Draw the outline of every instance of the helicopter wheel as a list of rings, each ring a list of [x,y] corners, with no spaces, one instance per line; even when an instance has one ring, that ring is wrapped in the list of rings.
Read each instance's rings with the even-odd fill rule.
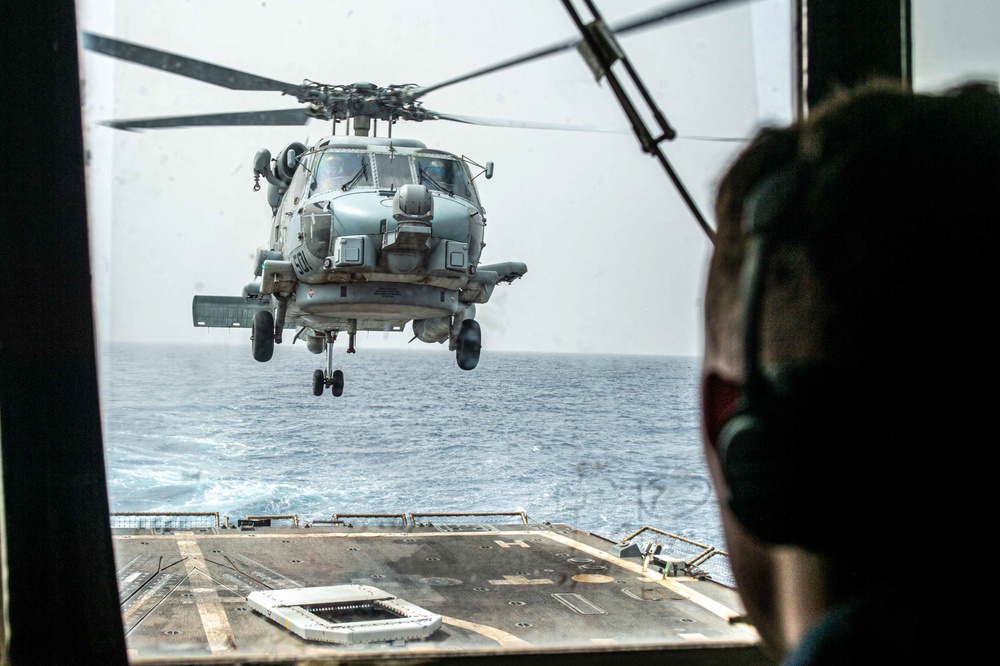
[[[331,383],[332,388],[331,390],[334,397],[339,397],[343,394],[344,384],[344,376],[342,371],[338,369],[339,370],[334,371]]]
[[[323,369],[318,369],[313,372],[312,379],[312,390],[314,395],[319,396],[323,393],[325,386],[325,381]]]
[[[253,358],[259,362],[265,362],[270,360],[273,356],[274,344],[274,320],[273,315],[270,310],[259,310],[254,316],[252,324],[251,335],[251,341]]]
[[[477,365],[479,360],[481,348],[481,331],[480,326],[476,320],[469,319],[463,321],[458,337],[458,347],[456,350],[456,358],[458,366],[464,370],[473,370]]]

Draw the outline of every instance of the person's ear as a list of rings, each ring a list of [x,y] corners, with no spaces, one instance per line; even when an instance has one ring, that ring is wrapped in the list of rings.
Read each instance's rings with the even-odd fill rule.
[[[733,412],[742,394],[739,383],[724,378],[713,372],[703,378],[701,395],[702,403],[702,420],[707,439],[713,449],[717,449],[719,435],[727,420]]]

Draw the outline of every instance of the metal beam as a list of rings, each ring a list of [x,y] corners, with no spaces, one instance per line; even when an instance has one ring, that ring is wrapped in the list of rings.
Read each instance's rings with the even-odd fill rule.
[[[127,664],[125,642],[119,605],[109,518],[97,377],[85,184],[76,12],[73,0],[43,0],[25,4],[9,16],[9,30],[19,38],[4,40],[5,87],[26,104],[6,107],[5,149],[17,156],[15,168],[5,169],[3,231],[6,255],[17,265],[5,275],[6,314],[0,332],[0,446],[2,450],[5,578],[9,634],[5,636],[10,664]],[[29,316],[42,310],[56,314],[57,326],[36,326]],[[32,103],[40,91],[57,91],[40,104]],[[39,202],[55,203],[56,212],[42,213]]]
[[[910,85],[912,81],[910,35],[910,0],[792,0],[796,3],[797,58],[798,70],[796,110],[800,117],[807,115],[808,110],[824,100],[838,88],[850,87],[875,77],[895,79]]]

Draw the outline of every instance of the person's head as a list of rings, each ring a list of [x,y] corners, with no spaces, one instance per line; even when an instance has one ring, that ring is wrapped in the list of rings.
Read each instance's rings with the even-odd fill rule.
[[[443,161],[439,160],[433,160],[427,165],[426,172],[428,176],[439,184],[443,182],[445,177],[445,166]]]
[[[885,557],[923,531],[930,508],[952,502],[967,473],[949,450],[966,432],[988,440],[990,429],[981,421],[995,391],[981,387],[994,376],[991,321],[998,278],[997,262],[1000,197],[1000,98],[995,87],[974,83],[937,95],[919,95],[887,83],[874,83],[841,94],[789,128],[761,130],[721,178],[716,203],[718,227],[705,296],[705,333],[702,381],[702,415],[706,457],[719,498],[734,573],[750,617],[767,642],[781,651],[799,628],[782,626],[790,589],[780,580],[785,566],[810,566],[828,588],[800,591],[796,603],[822,604],[854,593],[873,580],[862,561]],[[898,576],[917,555],[894,558],[889,568]],[[747,265],[760,261],[760,280],[748,279]]]
[[[320,179],[324,178],[339,177],[345,175],[346,171],[346,166],[343,156],[336,153],[325,153],[321,158],[319,168]]]

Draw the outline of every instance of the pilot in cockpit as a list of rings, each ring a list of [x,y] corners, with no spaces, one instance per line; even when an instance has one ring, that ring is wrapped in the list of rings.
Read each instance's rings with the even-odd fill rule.
[[[436,159],[431,161],[423,168],[421,181],[431,186],[432,189],[441,190],[445,191],[449,193],[453,193],[455,188],[454,183],[454,176],[452,168],[443,161]]]
[[[446,181],[446,173],[444,163],[439,160],[433,160],[427,167],[425,171],[426,175],[438,184],[440,185],[444,185]]]
[[[323,191],[333,189],[342,186],[350,177],[344,157],[336,153],[326,153],[320,159],[315,171],[316,175],[313,191]]]

